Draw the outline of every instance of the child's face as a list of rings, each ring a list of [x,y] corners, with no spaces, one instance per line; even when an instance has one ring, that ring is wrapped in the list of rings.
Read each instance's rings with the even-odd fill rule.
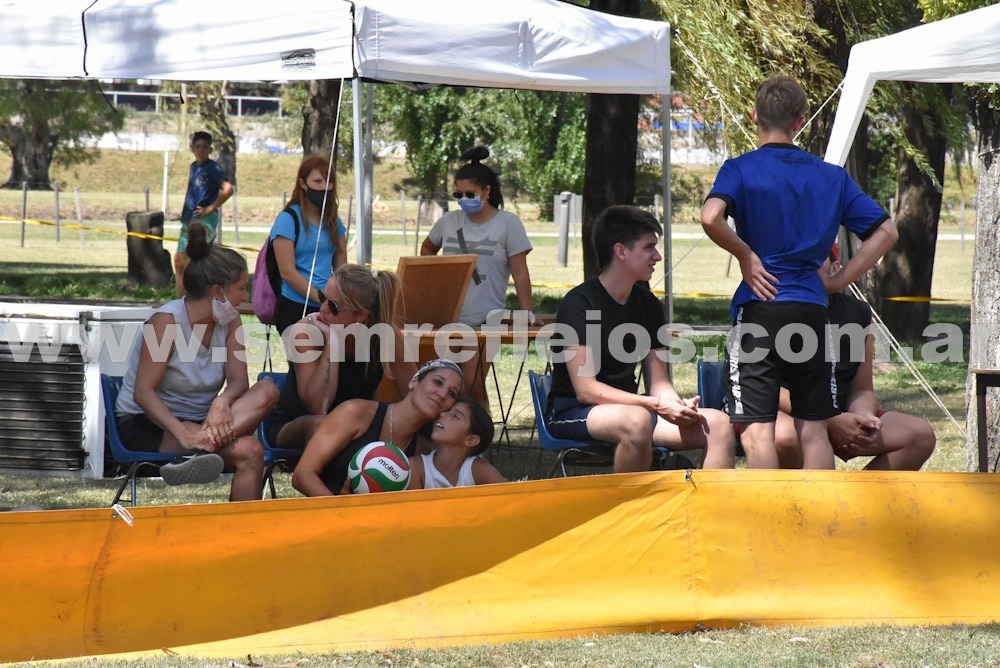
[[[203,140],[197,140],[191,144],[191,150],[195,158],[195,161],[199,163],[203,163],[208,159],[211,152],[211,144]]]
[[[450,409],[443,412],[434,424],[431,437],[434,444],[465,444],[467,440],[474,437],[469,434],[470,420],[468,407],[463,403],[457,403]]]

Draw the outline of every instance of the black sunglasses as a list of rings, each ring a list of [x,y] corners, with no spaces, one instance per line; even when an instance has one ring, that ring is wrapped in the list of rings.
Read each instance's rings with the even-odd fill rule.
[[[473,191],[456,191],[451,194],[456,199],[462,199],[464,195],[464,197],[468,199],[473,199],[478,198],[478,194]]]
[[[320,304],[326,303],[329,309],[334,317],[338,315],[341,309],[340,305],[335,301],[326,297],[325,293],[321,290],[317,289],[317,293],[320,299],[319,300]]]

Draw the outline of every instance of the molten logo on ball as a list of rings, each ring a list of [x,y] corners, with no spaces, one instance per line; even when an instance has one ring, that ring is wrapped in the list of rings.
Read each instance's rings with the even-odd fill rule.
[[[364,493],[406,490],[409,481],[410,471],[408,459],[404,453],[394,445],[377,440],[361,448],[352,458],[348,471],[352,493]]]

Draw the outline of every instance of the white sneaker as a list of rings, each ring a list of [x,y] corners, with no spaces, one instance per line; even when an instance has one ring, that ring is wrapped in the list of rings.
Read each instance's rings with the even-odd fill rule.
[[[217,479],[223,471],[224,463],[222,457],[214,453],[196,453],[198,454],[183,455],[160,467],[160,473],[164,481],[169,485],[200,484],[208,483]]]

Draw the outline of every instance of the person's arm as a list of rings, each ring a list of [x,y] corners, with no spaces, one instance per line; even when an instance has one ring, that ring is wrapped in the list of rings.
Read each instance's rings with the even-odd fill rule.
[[[701,398],[697,396],[691,399],[684,399],[678,394],[667,376],[665,363],[657,356],[657,350],[649,350],[643,362],[643,368],[648,394],[657,400],[654,410],[659,416],[672,423],[682,427],[691,425],[699,421],[701,417],[697,410]]]
[[[332,496],[333,492],[326,486],[321,477],[323,469],[355,438],[361,435],[362,431],[371,419],[371,401],[361,400],[351,400],[340,405],[325,418],[313,437],[307,444],[292,474],[292,483],[294,488],[305,496]]]
[[[249,389],[249,385],[244,345],[239,339],[238,332],[241,325],[241,318],[236,318],[228,326],[226,341],[227,359],[225,365],[226,382],[222,392],[215,398],[203,423],[203,429],[211,433],[217,444],[227,445],[236,439],[235,420],[232,411],[232,404]]]
[[[727,203],[722,199],[715,197],[709,197],[703,206],[701,214],[701,224],[707,236],[717,245],[732,254],[739,262],[743,279],[755,296],[762,300],[772,300],[777,293],[777,278],[765,269],[760,259],[728,224],[726,218]]]
[[[335,266],[338,267],[348,263],[346,234],[339,234],[335,242],[335,247],[334,251],[335,255]]]
[[[313,415],[326,415],[335,398],[339,387],[340,356],[339,349],[331,345],[330,338],[332,334],[329,326],[322,323],[312,315],[308,315],[297,323],[301,327],[293,334],[292,345],[296,353],[294,362],[298,395],[309,413]],[[317,328],[322,335],[322,343],[313,344],[304,327]],[[316,352],[320,353],[315,359],[311,359]]]
[[[174,415],[157,394],[157,390],[165,375],[168,367],[168,361],[176,351],[175,337],[178,329],[172,316],[165,313],[155,313],[143,327],[143,339],[134,386],[133,399],[150,420],[172,436],[184,447],[213,451],[216,447],[209,432],[190,430]],[[159,342],[158,359],[154,361],[147,344],[150,339]]]
[[[199,206],[195,208],[195,212],[196,217],[202,217],[210,214],[218,210],[230,199],[234,192],[234,188],[228,180],[225,180],[221,183],[218,197],[210,204],[206,206]]]
[[[295,249],[294,243],[291,239],[281,236],[277,236],[272,241],[272,246],[282,280],[290,286],[297,294],[301,295],[308,301],[319,302],[319,297],[317,291],[299,271],[296,266]]]
[[[424,489],[424,469],[423,458],[419,455],[415,455],[409,458],[410,473],[406,489],[413,490]]]
[[[472,474],[476,485],[502,483],[507,481],[504,477],[493,465],[479,457],[476,457],[472,466]]]
[[[533,317],[533,307],[530,276],[526,260],[527,255],[527,251],[510,256],[508,260],[517,295],[520,309],[529,312],[529,325],[534,325],[531,321]]]
[[[422,242],[420,250],[420,255],[422,256],[435,255],[439,252],[441,247],[432,242],[429,236]]]
[[[839,271],[828,277],[821,274],[826,288],[827,293],[839,292],[843,290],[874,266],[885,253],[894,245],[898,238],[898,233],[894,222],[888,218],[866,238],[858,248],[853,256]]]
[[[564,349],[567,371],[576,396],[579,403],[590,405],[616,404],[641,406],[652,411],[656,409],[657,397],[636,394],[615,388],[597,379],[593,372],[586,370],[588,358],[591,353],[589,346],[568,346]]]

